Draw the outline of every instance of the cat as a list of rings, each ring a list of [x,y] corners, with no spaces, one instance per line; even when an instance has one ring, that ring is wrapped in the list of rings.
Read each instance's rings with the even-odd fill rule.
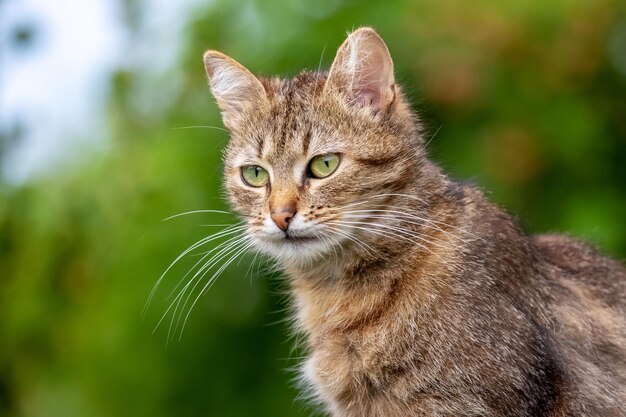
[[[487,200],[479,188],[452,180],[426,154],[422,126],[395,81],[393,62],[386,45],[373,28],[365,27],[352,32],[341,45],[328,72],[303,72],[291,79],[257,77],[232,58],[211,49],[203,56],[210,87],[231,137],[225,153],[225,183],[231,205],[247,224],[247,238],[256,250],[278,260],[287,278],[294,306],[295,330],[305,335],[307,358],[301,368],[303,383],[328,414],[337,417],[478,416],[626,416],[626,267],[598,253],[593,247],[563,235],[527,236],[509,214]]]

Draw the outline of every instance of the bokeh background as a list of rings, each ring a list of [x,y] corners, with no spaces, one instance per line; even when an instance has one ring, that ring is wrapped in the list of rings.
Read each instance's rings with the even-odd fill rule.
[[[204,209],[227,210],[221,186],[221,154],[228,133],[207,126],[222,127],[218,111],[207,87],[200,55],[209,47],[226,52],[259,74],[287,74],[329,65],[347,30],[373,24],[386,40],[396,63],[397,77],[427,125],[430,154],[456,178],[468,178],[488,190],[490,197],[521,218],[529,233],[563,230],[597,244],[604,252],[623,259],[626,253],[626,3],[619,0],[358,1],[354,0],[187,0],[173,3],[162,0],[0,0],[0,416],[118,416],[309,416],[317,414],[296,398],[292,370],[301,352],[292,348],[281,280],[247,257],[232,264],[193,309],[181,338],[168,338],[169,317],[152,333],[171,300],[167,295],[199,257],[189,256],[167,274],[143,320],[141,313],[153,284],[180,252],[204,236],[235,220],[231,215],[203,213],[161,221],[180,212]]]

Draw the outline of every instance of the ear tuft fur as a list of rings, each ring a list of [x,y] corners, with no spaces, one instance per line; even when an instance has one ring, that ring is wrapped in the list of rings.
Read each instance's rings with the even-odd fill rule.
[[[233,128],[247,109],[262,104],[267,98],[265,91],[261,83],[250,71],[233,59],[217,51],[209,50],[204,55],[204,64],[211,90],[221,110],[224,123],[227,128]]]
[[[393,74],[393,62],[387,47],[381,37],[371,27],[363,27],[349,34],[347,38],[338,50],[329,74],[326,88],[340,91],[348,100],[350,104],[367,107],[374,113],[384,112],[395,99],[395,82]]]

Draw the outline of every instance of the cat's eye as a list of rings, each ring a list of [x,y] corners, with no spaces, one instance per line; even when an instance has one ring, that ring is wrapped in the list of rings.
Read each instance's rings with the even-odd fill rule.
[[[255,187],[261,187],[266,185],[269,180],[269,176],[268,171],[261,167],[257,165],[250,165],[241,167],[241,175],[244,182],[248,185]]]
[[[312,158],[309,163],[308,169],[310,176],[320,179],[330,176],[337,168],[340,162],[340,156],[337,154],[330,153],[328,154],[318,155]]]

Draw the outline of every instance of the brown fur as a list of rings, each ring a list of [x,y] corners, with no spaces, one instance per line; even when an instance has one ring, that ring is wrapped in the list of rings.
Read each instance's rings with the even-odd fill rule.
[[[297,330],[305,334],[308,357],[302,368],[303,380],[314,397],[335,417],[478,416],[626,416],[626,268],[585,244],[560,235],[526,236],[510,216],[487,200],[479,189],[452,181],[426,157],[419,124],[397,85],[387,81],[393,68],[385,46],[372,29],[366,28],[355,31],[341,48],[329,74],[305,72],[290,80],[255,78],[232,59],[211,50],[205,56],[206,70],[232,136],[225,158],[225,178],[233,208],[248,220],[250,237],[258,249],[277,257],[288,275],[294,302]],[[319,245],[266,236],[270,207],[293,204],[302,225],[313,228],[307,235]],[[313,179],[303,169],[311,156],[332,151],[343,157],[337,171],[326,179]],[[271,171],[270,185],[256,189],[241,182],[240,166],[257,163]],[[350,80],[348,57],[376,60]],[[241,90],[229,96],[229,83],[244,80],[251,93]],[[350,217],[353,209],[365,210],[361,217]],[[226,66],[235,72],[217,74]],[[364,222],[350,225],[349,218]]]

